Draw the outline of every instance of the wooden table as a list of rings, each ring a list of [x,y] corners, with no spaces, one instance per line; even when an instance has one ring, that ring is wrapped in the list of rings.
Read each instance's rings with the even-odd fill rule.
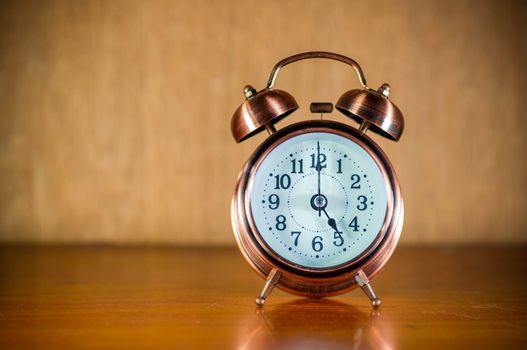
[[[384,301],[380,311],[374,311],[359,289],[340,297],[328,299],[302,299],[277,290],[272,293],[264,309],[256,309],[254,299],[264,283],[245,262],[237,250],[229,248],[111,247],[106,246],[72,247],[2,246],[0,250],[0,349],[114,348],[129,349],[156,348],[263,349],[274,348],[309,349],[372,348],[377,349],[527,348],[527,247],[400,247],[385,268],[372,282]]]

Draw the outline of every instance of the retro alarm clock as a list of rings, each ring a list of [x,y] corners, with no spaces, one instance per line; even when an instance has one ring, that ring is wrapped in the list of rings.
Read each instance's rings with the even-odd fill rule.
[[[243,255],[256,272],[267,281],[256,299],[256,304],[262,307],[275,286],[291,293],[311,297],[320,297],[340,294],[360,286],[370,300],[373,307],[379,307],[381,302],[369,281],[383,266],[394,251],[402,229],[404,212],[400,186],[393,168],[384,152],[366,133],[370,131],[393,141],[399,141],[405,124],[402,113],[389,99],[390,85],[382,84],[376,91],[368,87],[361,68],[353,59],[331,52],[306,52],[283,59],[274,66],[266,87],[258,93],[252,86],[246,86],[244,92],[246,99],[231,117],[231,132],[237,143],[266,130],[269,135],[250,157],[239,176],[232,201],[231,215],[233,228],[238,245]],[[320,113],[321,117],[292,124],[276,130],[275,124],[300,108],[291,94],[273,87],[280,69],[291,63],[310,58],[329,59],[339,61],[352,67],[358,76],[362,88],[346,91],[335,104],[336,109],[359,124],[355,127],[340,122],[323,119],[323,114],[333,111],[333,103],[311,103],[311,112]]]

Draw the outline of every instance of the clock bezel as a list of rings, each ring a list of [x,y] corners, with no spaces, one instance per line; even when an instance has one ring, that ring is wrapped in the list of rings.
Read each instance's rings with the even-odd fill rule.
[[[391,255],[398,241],[402,227],[403,217],[403,206],[399,183],[394,170],[381,148],[370,138],[351,126],[339,122],[327,120],[309,120],[286,126],[270,136],[258,147],[248,160],[239,176],[232,203],[231,216],[236,239],[244,257],[264,279],[272,269],[278,269],[282,274],[277,287],[296,294],[312,296],[320,296],[337,294],[356,287],[353,275],[362,269],[370,278],[384,265]],[[344,137],[356,143],[370,155],[380,169],[386,187],[388,202],[384,222],[377,236],[370,246],[355,258],[339,265],[328,267],[309,267],[293,263],[277,254],[264,240],[255,224],[250,206],[250,195],[256,172],[262,162],[268,154],[282,143],[298,135],[313,132],[322,132],[334,134]]]

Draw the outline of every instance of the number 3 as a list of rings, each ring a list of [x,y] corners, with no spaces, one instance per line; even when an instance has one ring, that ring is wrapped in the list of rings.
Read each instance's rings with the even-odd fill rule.
[[[357,197],[357,200],[359,200],[359,204],[357,205],[357,209],[361,211],[363,211],[367,209],[367,197],[363,195],[361,195]]]

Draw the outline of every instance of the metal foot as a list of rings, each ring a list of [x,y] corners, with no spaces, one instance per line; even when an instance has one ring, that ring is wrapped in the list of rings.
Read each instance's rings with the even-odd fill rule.
[[[355,280],[362,290],[367,296],[370,300],[373,307],[376,308],[380,307],[381,303],[381,301],[376,295],[365,273],[361,270],[354,276]]]
[[[281,273],[276,269],[272,269],[268,276],[265,284],[264,287],[257,298],[256,297],[256,302],[257,306],[263,306],[265,303],[266,299],[269,295],[279,280],[281,276]]]

